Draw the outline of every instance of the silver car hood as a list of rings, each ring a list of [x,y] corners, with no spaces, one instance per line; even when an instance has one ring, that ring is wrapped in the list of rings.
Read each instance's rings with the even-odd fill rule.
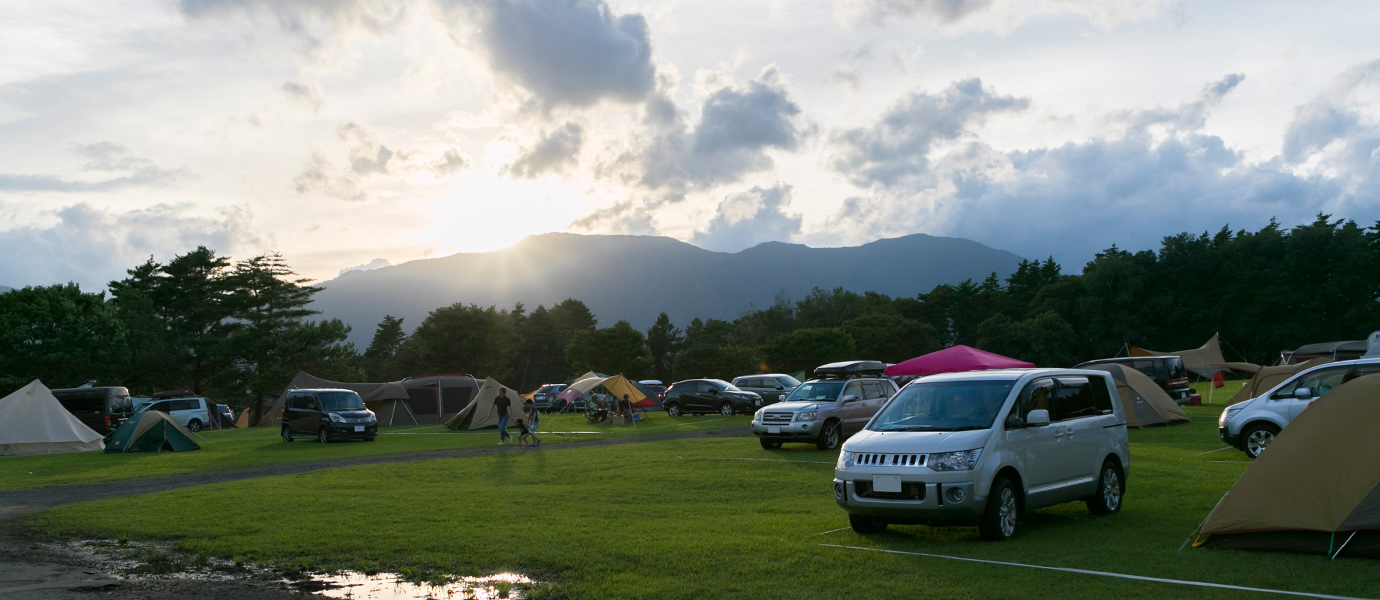
[[[858,433],[846,442],[843,449],[852,452],[909,453],[931,453],[970,450],[985,447],[992,432],[989,428],[984,430],[950,431],[881,432],[866,430]]]
[[[793,401],[791,402],[781,402],[769,405],[766,410],[773,411],[805,411],[825,409],[834,407],[836,403],[828,402],[813,402]]]

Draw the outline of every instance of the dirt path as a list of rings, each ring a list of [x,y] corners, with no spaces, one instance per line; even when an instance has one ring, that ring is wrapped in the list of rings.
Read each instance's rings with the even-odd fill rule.
[[[275,574],[226,571],[147,576],[130,576],[128,566],[115,557],[84,547],[41,538],[18,530],[14,523],[24,515],[58,506],[254,478],[288,475],[349,466],[394,463],[536,451],[546,451],[674,440],[737,437],[748,435],[741,427],[726,431],[702,431],[660,434],[656,436],[582,441],[553,445],[536,450],[507,446],[482,447],[359,457],[211,473],[191,474],[152,479],[131,480],[89,485],[49,487],[0,492],[0,597],[7,600],[88,598],[98,595],[102,598],[150,598],[154,599],[196,597],[206,600],[265,600],[303,596]]]

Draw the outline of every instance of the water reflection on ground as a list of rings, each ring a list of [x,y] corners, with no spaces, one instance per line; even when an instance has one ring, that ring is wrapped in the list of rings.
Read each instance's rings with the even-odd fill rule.
[[[293,583],[297,589],[324,597],[344,599],[395,600],[429,599],[446,600],[472,599],[477,600],[520,600],[524,598],[527,588],[533,583],[531,579],[517,573],[501,573],[487,577],[465,577],[453,579],[444,584],[414,583],[403,580],[397,573],[381,573],[372,575],[349,571],[335,574],[314,574],[308,579]]]

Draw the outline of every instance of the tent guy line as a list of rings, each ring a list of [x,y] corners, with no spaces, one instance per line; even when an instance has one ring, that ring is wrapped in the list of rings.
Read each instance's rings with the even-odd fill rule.
[[[1243,586],[1186,580],[1153,577],[1083,569],[1048,566],[916,552],[820,543],[820,546],[844,549],[943,559],[950,560],[1063,572],[1170,584],[1272,594],[1324,599],[1329,600],[1375,600],[1366,598]]]

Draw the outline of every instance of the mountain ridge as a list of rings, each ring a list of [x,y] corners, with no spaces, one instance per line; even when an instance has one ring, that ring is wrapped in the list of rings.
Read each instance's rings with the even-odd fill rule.
[[[768,307],[780,293],[798,301],[815,288],[878,292],[894,296],[915,296],[941,284],[1011,274],[1022,259],[1017,255],[969,240],[920,234],[877,240],[857,246],[815,248],[799,244],[767,242],[736,252],[716,252],[663,236],[597,235],[553,233],[529,236],[506,248],[485,253],[464,253],[412,261],[368,271],[350,271],[324,283],[312,306],[324,318],[340,318],[353,328],[349,340],[362,349],[370,340],[379,321],[387,314],[403,318],[409,332],[432,310],[458,302],[508,308],[521,301],[529,310],[573,297],[586,303],[603,327],[625,319],[641,330],[649,327],[659,312],[667,312],[675,324],[682,327],[694,318],[734,319],[752,306]]]

